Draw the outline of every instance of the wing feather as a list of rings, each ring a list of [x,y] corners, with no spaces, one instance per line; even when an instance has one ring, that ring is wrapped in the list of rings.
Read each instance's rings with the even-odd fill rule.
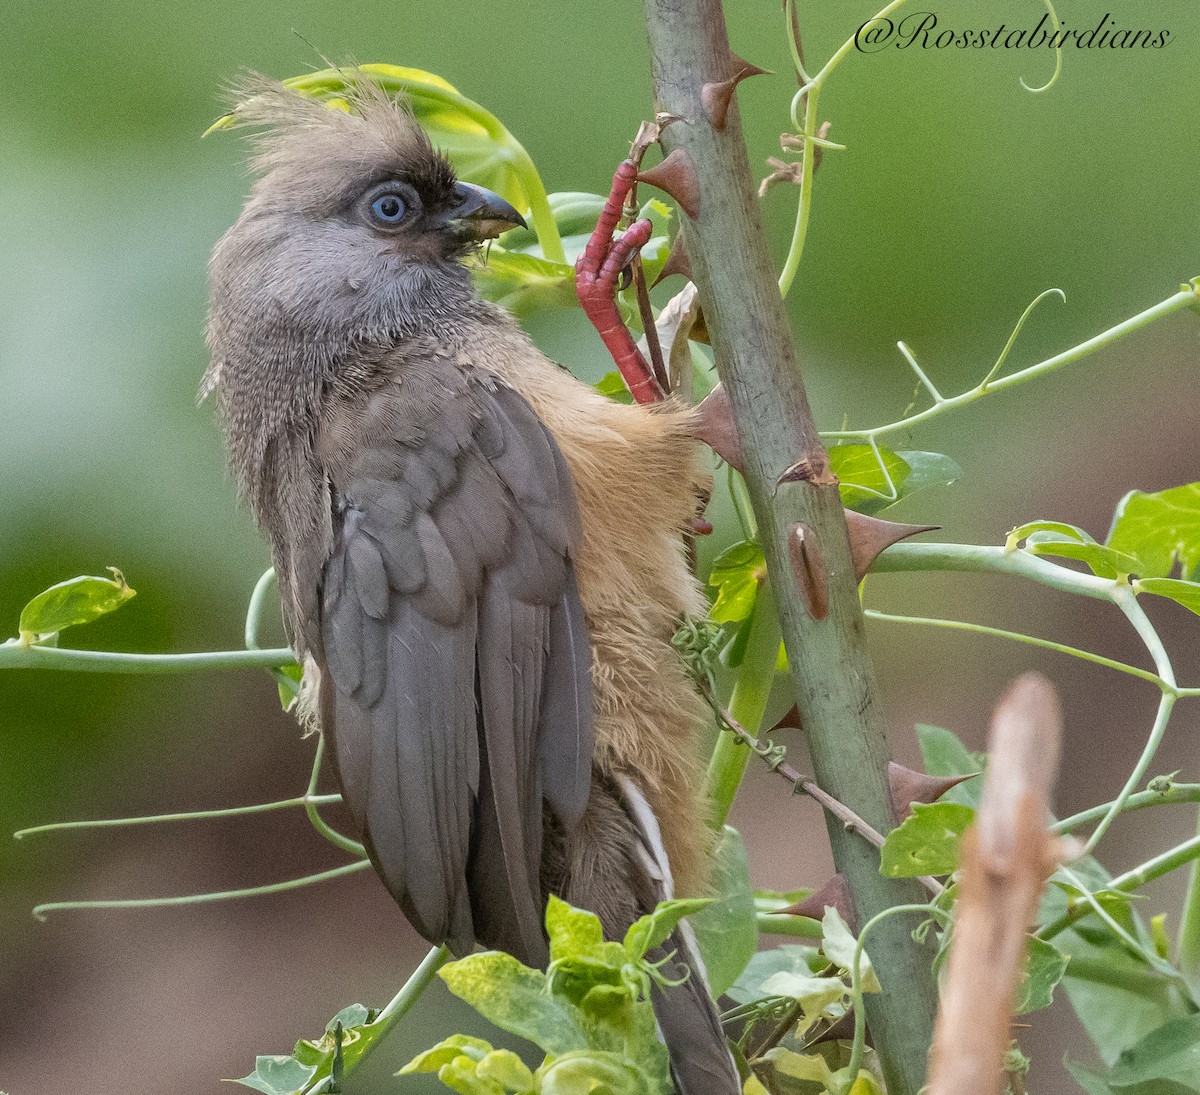
[[[551,437],[521,396],[496,381],[460,379],[446,385],[438,412],[417,422],[400,386],[372,395],[353,456],[331,476],[335,547],[324,568],[321,608],[323,725],[331,735],[345,798],[379,874],[420,933],[463,954],[478,940],[540,964],[545,961],[540,874],[543,804],[547,802],[568,828],[577,823],[588,798],[592,749],[590,646],[571,559],[580,531],[571,477]]]

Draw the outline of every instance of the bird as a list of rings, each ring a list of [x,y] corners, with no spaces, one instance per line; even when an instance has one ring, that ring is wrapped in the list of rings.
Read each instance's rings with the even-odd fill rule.
[[[479,298],[465,257],[523,218],[508,201],[459,177],[401,101],[362,80],[341,111],[265,78],[253,77],[239,87],[237,119],[251,128],[255,182],[238,219],[216,244],[209,264],[208,366],[201,394],[215,394],[233,474],[271,548],[289,640],[304,667],[300,711],[331,743],[335,774],[358,833],[382,881],[419,934],[461,956],[482,945],[544,968],[548,955],[543,916],[548,893],[596,913],[611,939],[672,894],[703,895],[711,850],[696,739],[707,710],[671,640],[682,618],[705,614],[704,595],[688,564],[685,541],[706,469],[692,409],[670,398],[648,407],[613,401],[547,358],[507,312]],[[676,1085],[684,1095],[741,1090],[686,923],[663,946],[691,973],[651,992]]]

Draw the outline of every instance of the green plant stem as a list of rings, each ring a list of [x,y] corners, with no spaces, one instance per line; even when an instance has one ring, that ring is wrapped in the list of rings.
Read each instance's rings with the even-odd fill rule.
[[[276,586],[276,573],[273,566],[265,571],[256,584],[248,605],[244,633],[244,641],[246,648],[256,650],[261,648],[260,638],[261,622],[269,594]],[[294,699],[299,693],[299,682],[278,668],[269,668],[268,672],[280,690],[281,699],[286,693]]]
[[[1131,795],[1125,800],[1123,812],[1129,812],[1160,805],[1183,803],[1200,803],[1200,782],[1187,784],[1172,784],[1164,791],[1148,790]],[[1108,813],[1116,800],[1112,802],[1101,804],[1054,823],[1051,827],[1051,831],[1058,834],[1067,833],[1077,828],[1102,818]]]
[[[811,213],[814,149],[813,139],[817,129],[817,107],[821,87],[810,82],[805,99],[805,117],[803,125],[804,146],[799,198],[792,239],[778,282],[780,293],[785,298],[789,293],[802,258]]]
[[[262,617],[268,595],[276,586],[276,573],[274,567],[270,567],[261,575],[254,588],[248,605],[244,631],[244,644],[247,649],[261,649],[259,638]]]
[[[1018,632],[963,621],[893,614],[867,608],[864,613],[868,619],[881,621],[920,625],[968,632],[1006,639],[1069,655],[1131,675],[1163,687],[1164,683],[1157,674],[1078,648]]]
[[[1192,864],[1183,904],[1176,948],[1176,960],[1182,976],[1191,989],[1194,997],[1200,994],[1200,859],[1195,859]]]
[[[1117,966],[1106,959],[1071,955],[1069,959],[1066,976],[1082,979],[1127,991],[1151,996],[1162,987],[1162,979],[1160,975],[1142,970],[1124,963]]]
[[[1197,303],[1200,293],[1194,283],[1162,301],[1067,350],[999,379],[988,378],[969,390],[952,397],[944,397],[925,409],[893,422],[866,429],[826,431],[821,436],[827,440],[866,440],[899,431],[906,431],[934,417],[977,401],[989,394],[1017,386],[1073,363],[1167,316]]]
[[[852,1088],[860,1070],[865,1049],[866,1022],[860,969],[867,937],[878,924],[898,914],[920,914],[948,919],[949,915],[934,904],[913,904],[894,906],[884,910],[869,920],[859,933],[852,961],[851,974],[851,992],[854,1021],[854,1032],[851,1054],[846,1071],[847,1079],[843,1090],[847,1092]],[[881,980],[880,984],[887,992],[887,987]]]
[[[1145,884],[1193,862],[1200,858],[1200,834],[1183,843],[1114,878],[1104,886],[1104,890],[1130,893]],[[1037,935],[1044,940],[1050,940],[1077,921],[1095,911],[1091,904],[1081,903],[1070,908],[1062,915],[1038,930]]]
[[[757,922],[759,933],[809,939],[821,939],[823,934],[821,922],[812,918],[787,914],[767,913],[757,913]]]
[[[800,192],[792,239],[778,283],[781,296],[786,299],[801,261],[811,214],[814,161],[813,150],[817,143],[818,119],[817,107],[822,87],[836,67],[854,48],[855,38],[851,37],[843,43],[830,59],[815,76],[807,80],[793,98],[791,109],[791,120],[804,142]],[[867,23],[885,17],[902,5],[906,0],[892,0]],[[805,72],[793,42],[790,50],[799,76],[804,80]],[[791,43],[791,11],[785,6],[788,39]],[[805,115],[802,124],[797,114],[801,100],[805,105]]]
[[[309,781],[303,800],[310,823],[319,834],[334,845],[364,860],[367,854],[363,845],[336,830],[321,817],[316,800],[316,790],[325,750],[325,739],[323,733],[318,732],[318,739]]]
[[[882,834],[894,827],[887,777],[886,722],[866,642],[843,507],[807,399],[784,304],[765,238],[735,97],[717,130],[705,104],[704,87],[726,79],[732,63],[720,0],[645,0],[657,110],[681,119],[662,128],[663,151],[684,162],[696,185],[695,216],[685,214],[689,258],[721,378],[728,393],[748,487],[779,612],[797,706],[807,736],[816,784]],[[890,1095],[915,1095],[923,1083],[936,1003],[932,941],[913,941],[913,924],[895,916],[880,927],[873,954],[882,981],[894,988],[867,1001],[868,1018]],[[880,874],[878,851],[826,812],[826,828],[838,872],[845,878],[862,921],[891,906],[920,902],[924,895],[919,881],[886,879]],[[798,525],[804,525],[806,551],[819,555],[816,603],[828,609],[811,615],[790,563]]]
[[[730,713],[737,722],[756,733],[760,729],[773,682],[781,637],[775,601],[768,581],[763,581],[759,590],[745,654],[730,701]],[[721,729],[711,757],[707,775],[707,794],[711,803],[710,824],[719,833],[724,826],[752,753],[733,731]]]
[[[152,908],[193,905],[281,893],[341,877],[347,874],[370,867],[370,861],[363,859],[325,871],[283,882],[242,889],[160,898],[57,902],[38,905],[33,910],[34,917],[42,921],[51,911],[94,909],[119,909]]]
[[[1176,699],[1172,694],[1164,693],[1160,699],[1150,734],[1136,763],[1120,792],[1085,843],[1084,854],[1091,854],[1118,815],[1123,812],[1129,799],[1143,780],[1163,740]]]
[[[115,819],[104,819],[49,823],[20,830],[14,833],[14,839],[22,839],[28,836],[50,832],[81,829],[111,828],[183,821],[217,819],[245,816],[313,803],[317,805],[337,803],[343,799],[340,794],[304,795],[287,799],[247,806]]]
[[[343,1075],[348,1074],[363,1063],[386,1038],[417,1001],[432,981],[437,972],[451,957],[451,953],[446,946],[437,946],[432,948],[399,991],[366,1029],[376,1031],[366,1044],[361,1054],[345,1067]],[[309,1095],[320,1095],[329,1091],[333,1076],[326,1076],[312,1089]]]
[[[84,672],[144,674],[167,674],[219,669],[274,668],[296,663],[291,649],[238,650],[164,654],[148,654],[59,648],[35,644],[25,645],[15,639],[0,644],[0,669],[29,668]]]

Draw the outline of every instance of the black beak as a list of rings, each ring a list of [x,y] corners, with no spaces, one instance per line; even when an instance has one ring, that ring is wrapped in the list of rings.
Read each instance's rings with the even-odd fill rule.
[[[470,183],[460,182],[455,185],[455,193],[460,203],[448,214],[448,219],[459,234],[473,241],[480,242],[494,238],[514,227],[527,227],[526,222],[514,207],[494,192]]]

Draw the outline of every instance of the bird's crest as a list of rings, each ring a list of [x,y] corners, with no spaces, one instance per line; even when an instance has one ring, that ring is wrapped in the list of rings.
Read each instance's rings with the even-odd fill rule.
[[[435,149],[405,102],[387,93],[367,76],[353,81],[342,95],[325,100],[298,92],[283,83],[251,72],[235,81],[228,90],[232,105],[229,124],[254,130],[249,136],[254,149],[252,164],[257,174],[271,177],[275,185],[295,183],[313,192],[341,191],[365,178],[418,173],[430,191],[453,186],[456,178],[448,159]]]

